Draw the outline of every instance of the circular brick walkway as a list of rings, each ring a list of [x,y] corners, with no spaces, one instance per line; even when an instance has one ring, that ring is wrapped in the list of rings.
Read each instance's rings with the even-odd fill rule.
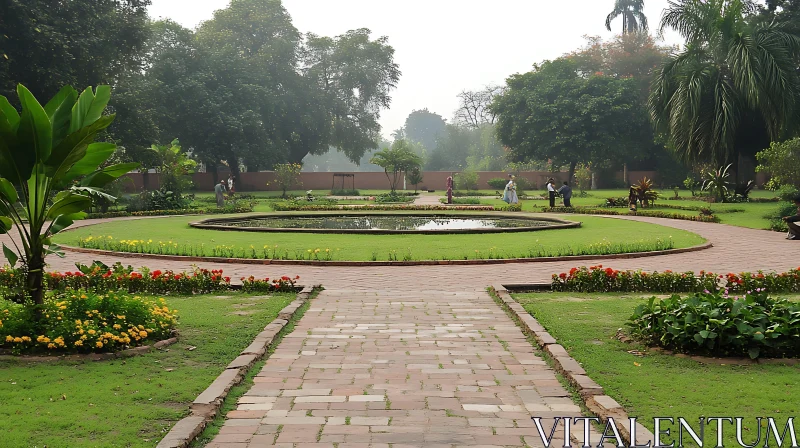
[[[762,270],[767,271],[783,271],[798,267],[797,253],[800,243],[785,240],[785,234],[717,224],[643,217],[610,217],[606,219],[626,219],[663,225],[696,233],[713,243],[713,248],[698,252],[633,259],[599,260],[588,262],[545,262],[514,264],[463,266],[399,266],[377,267],[333,267],[227,264],[203,264],[207,268],[222,269],[234,279],[244,276],[273,277],[284,275],[300,275],[302,284],[321,284],[328,288],[343,289],[395,289],[414,290],[435,289],[458,290],[480,288],[496,283],[513,284],[548,282],[552,274],[567,271],[576,264],[601,264],[618,269],[693,271],[737,272]],[[143,266],[180,271],[192,269],[190,263],[119,256],[110,257],[68,252],[65,258],[48,257],[49,269],[63,271],[75,270],[75,262],[90,264],[96,258],[110,265],[117,261],[137,267]],[[101,223],[108,220],[87,220],[75,224],[83,226]],[[8,236],[2,235],[0,241],[8,243]],[[578,214],[571,219],[580,219]],[[138,218],[156,220],[160,218]]]

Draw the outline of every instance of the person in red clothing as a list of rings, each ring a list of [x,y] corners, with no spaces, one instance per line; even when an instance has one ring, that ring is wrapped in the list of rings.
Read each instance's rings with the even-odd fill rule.
[[[792,240],[800,240],[800,225],[797,223],[800,222],[800,196],[796,196],[793,201],[797,208],[797,213],[793,216],[788,216],[781,218],[787,223],[789,230],[787,239]]]

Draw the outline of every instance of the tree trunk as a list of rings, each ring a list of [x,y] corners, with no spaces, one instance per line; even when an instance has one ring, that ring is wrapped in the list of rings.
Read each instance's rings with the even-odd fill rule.
[[[44,255],[40,246],[37,250],[35,242],[32,248],[33,252],[27,261],[27,267],[28,269],[26,281],[26,287],[31,299],[35,306],[36,310],[35,314],[37,321],[41,313],[44,297]]]
[[[571,184],[573,183],[574,176],[577,164],[577,163],[573,161],[574,162],[570,162],[569,172],[567,181]]]

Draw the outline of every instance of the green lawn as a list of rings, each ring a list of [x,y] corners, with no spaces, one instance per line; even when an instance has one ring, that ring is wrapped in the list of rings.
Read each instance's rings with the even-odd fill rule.
[[[517,294],[515,297],[584,368],[590,377],[604,387],[606,392],[624,406],[630,415],[640,417],[640,422],[653,431],[653,417],[683,417],[697,427],[698,416],[745,416],[745,427],[754,428],[756,417],[775,417],[782,431],[785,418],[796,414],[800,397],[797,380],[800,368],[781,365],[756,365],[750,366],[706,365],[692,360],[657,354],[648,354],[641,358],[627,352],[644,347],[622,343],[613,338],[618,328],[622,328],[638,303],[644,301],[641,295],[554,293]],[[739,446],[735,442],[735,432],[727,427],[725,433],[726,446]],[[715,444],[715,432],[709,426],[705,439],[708,445]],[[757,434],[748,431],[746,441],[751,444]]]
[[[2,376],[0,388],[0,431],[3,448],[24,447],[154,447],[176,421],[188,414],[188,406],[224,369],[280,311],[294,299],[294,294],[281,294],[270,297],[258,297],[235,294],[228,297],[216,296],[167,297],[169,306],[179,309],[179,342],[161,351],[121,360],[97,362],[72,362],[28,363],[23,360],[0,361]],[[186,349],[193,346],[197,348],[193,352]]]
[[[691,207],[706,207],[716,212],[722,223],[738,226],[757,229],[769,229],[769,220],[764,216],[778,209],[779,203],[772,202],[764,203],[710,203],[699,200],[691,200],[690,192],[681,190],[679,195],[687,200],[667,200],[675,194],[671,191],[661,191],[662,198],[646,210],[662,211],[695,216],[700,213],[696,211],[678,210],[660,206],[665,205]],[[572,200],[572,206],[599,206],[604,203],[606,198],[613,197],[627,197],[628,192],[624,190],[595,190],[588,193],[588,197],[582,197],[576,192]],[[536,212],[549,205],[548,200],[521,200],[523,211]],[[500,198],[482,197],[480,203],[485,205],[500,206],[506,205]],[[774,192],[761,190],[753,191],[750,197],[757,198],[770,198],[775,196]],[[739,209],[744,211],[732,213],[724,213],[724,210]],[[537,190],[528,193],[532,195],[543,194]],[[615,208],[611,210],[625,212],[626,208]],[[561,200],[557,198],[557,205],[561,206]],[[481,190],[482,192],[494,193],[490,190]]]
[[[626,244],[628,249],[615,251],[648,250],[660,241],[667,244],[671,237],[675,248],[695,246],[705,241],[698,235],[668,227],[608,218],[584,216],[567,216],[583,223],[581,228],[516,233],[460,235],[345,235],[325,234],[228,232],[190,228],[187,223],[200,219],[196,217],[180,217],[160,218],[156,221],[148,220],[134,220],[116,221],[76,229],[59,235],[57,239],[60,244],[77,246],[81,238],[112,237],[112,241],[123,239],[152,240],[155,247],[160,242],[178,246],[170,253],[212,256],[220,256],[219,246],[234,247],[227,256],[263,258],[263,246],[278,247],[278,252],[285,253],[292,259],[308,257],[308,250],[320,249],[321,258],[329,248],[332,260],[368,261],[373,260],[389,260],[393,250],[398,260],[441,260],[524,257],[543,255],[569,255],[581,250],[610,253]]]

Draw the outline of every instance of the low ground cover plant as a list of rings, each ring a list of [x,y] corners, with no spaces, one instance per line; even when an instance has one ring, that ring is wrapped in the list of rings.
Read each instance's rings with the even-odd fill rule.
[[[683,272],[673,272],[669,270],[662,272],[650,272],[625,270],[621,271],[598,265],[587,267],[576,267],[567,272],[552,275],[551,288],[555,291],[596,292],[644,292],[665,293],[713,291],[724,288],[733,293],[743,293],[762,290],[772,293],[800,292],[800,268],[783,273],[768,272],[715,274],[711,272],[701,271],[697,274],[691,271]]]
[[[702,213],[699,215],[689,215],[653,210],[639,210],[635,212],[620,211],[591,207],[553,207],[555,208],[544,207],[542,211],[548,213],[570,213],[596,215],[624,216],[628,215],[684,220],[702,222],[720,223],[719,217]]]
[[[726,289],[700,292],[686,297],[675,295],[667,299],[650,298],[647,303],[638,305],[628,323],[632,336],[645,343],[683,352],[719,356],[748,356],[752,359],[763,357],[800,357],[800,305],[784,299],[774,299],[760,288],[740,295],[735,295]]]
[[[69,293],[48,295],[43,304],[41,317],[36,317],[30,307],[0,299],[3,309],[0,313],[0,348],[8,349],[13,353],[38,352],[111,352],[168,338],[176,328],[178,311],[169,307],[164,299],[145,298],[122,292],[110,292],[103,294],[76,290]]]

